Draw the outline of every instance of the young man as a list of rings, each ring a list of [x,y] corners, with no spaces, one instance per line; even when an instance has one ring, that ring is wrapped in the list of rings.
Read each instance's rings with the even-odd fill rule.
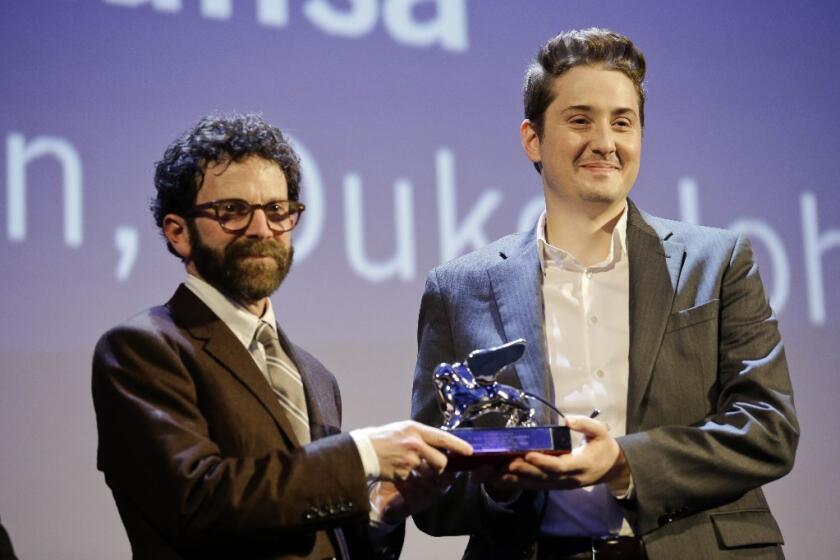
[[[642,212],[627,198],[639,172],[644,120],[644,56],[627,37],[602,29],[563,32],[547,42],[528,71],[524,87],[525,118],[519,130],[524,151],[541,175],[547,209],[533,231],[506,237],[430,272],[421,304],[412,416],[433,426],[441,423],[432,385],[432,372],[437,363],[460,361],[473,349],[496,346],[521,337],[529,342],[524,358],[501,375],[501,380],[552,401],[562,412],[573,414],[567,424],[586,444],[559,458],[531,452],[485,482],[464,474],[429,511],[414,517],[419,527],[433,535],[471,534],[465,558],[572,558],[672,560],[781,557],[782,537],[759,487],[790,471],[799,435],[789,376],[776,320],[768,304],[748,240],[738,234],[661,219]],[[542,424],[559,421],[543,406],[538,411]],[[597,420],[587,418],[594,408],[602,411]]]
[[[426,503],[447,460],[441,449],[469,454],[470,446],[448,434],[410,421],[340,434],[341,401],[335,378],[313,357],[289,341],[280,329],[269,297],[279,286],[292,264],[291,232],[305,207],[299,203],[299,160],[279,130],[254,115],[204,118],[168,148],[155,173],[157,196],[151,209],[171,251],[185,263],[187,278],[167,304],[148,310],[105,334],[97,345],[93,365],[93,393],[99,436],[98,465],[113,493],[136,559],[215,558],[256,559],[397,558],[403,533],[398,530],[374,543],[369,537],[369,483],[395,480],[382,493],[374,483],[370,499],[377,507],[371,521],[387,520],[386,529]],[[384,533],[380,524],[373,533]]]

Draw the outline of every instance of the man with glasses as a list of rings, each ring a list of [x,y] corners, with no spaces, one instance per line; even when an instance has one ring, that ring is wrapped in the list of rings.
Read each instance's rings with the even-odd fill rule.
[[[470,446],[449,434],[409,421],[340,434],[340,396],[335,379],[315,358],[290,342],[279,328],[269,296],[277,289],[293,263],[290,234],[305,209],[299,198],[299,159],[280,131],[253,114],[204,118],[167,149],[155,172],[156,197],[151,208],[171,252],[184,262],[188,276],[167,304],[146,311],[106,333],[97,345],[93,365],[93,393],[99,436],[98,465],[112,491],[136,559],[191,558],[394,558],[400,553],[402,530],[388,531],[409,514],[423,507],[442,484],[439,476],[447,461],[441,450],[470,454]]]

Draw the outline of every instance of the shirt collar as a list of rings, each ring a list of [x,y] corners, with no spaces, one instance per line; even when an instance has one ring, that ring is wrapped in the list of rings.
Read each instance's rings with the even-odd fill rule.
[[[254,315],[243,306],[234,300],[229,298],[212,285],[192,274],[188,274],[184,284],[230,329],[246,348],[250,347],[256,330],[262,320],[275,328],[276,320],[272,304],[269,298],[264,315],[259,318]]]
[[[626,238],[628,210],[629,205],[625,203],[625,207],[613,230],[612,241],[609,253],[606,259],[589,267],[584,267],[573,254],[548,243],[546,233],[546,212],[542,211],[537,226],[537,245],[541,268],[544,274],[547,261],[562,268],[582,271],[586,269],[596,270],[608,268],[617,261],[627,256]]]

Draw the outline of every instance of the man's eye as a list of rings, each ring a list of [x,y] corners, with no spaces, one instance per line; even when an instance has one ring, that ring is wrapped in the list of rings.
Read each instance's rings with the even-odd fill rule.
[[[571,123],[573,124],[580,125],[584,125],[588,123],[587,119],[583,117],[575,117],[571,119]]]
[[[287,205],[281,202],[282,203],[272,203],[266,206],[265,210],[268,217],[271,221],[278,222],[283,221],[287,219],[289,215],[289,211]]]
[[[622,120],[615,121],[614,125],[615,125],[622,128],[630,127],[631,125],[630,121],[622,119]]]
[[[249,206],[241,202],[231,201],[229,202],[225,202],[220,205],[220,209],[223,213],[230,214],[244,214],[249,212]]]

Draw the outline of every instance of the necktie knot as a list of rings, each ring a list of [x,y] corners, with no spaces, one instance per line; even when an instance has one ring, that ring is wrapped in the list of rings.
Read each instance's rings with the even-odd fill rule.
[[[272,326],[268,323],[264,321],[260,321],[254,336],[255,340],[265,347],[267,347],[279,339]]]

